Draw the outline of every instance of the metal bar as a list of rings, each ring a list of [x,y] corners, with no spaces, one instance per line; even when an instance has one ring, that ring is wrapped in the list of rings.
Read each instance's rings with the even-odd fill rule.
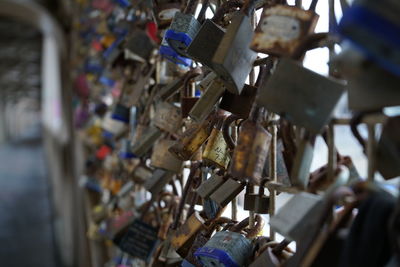
[[[374,181],[375,172],[376,168],[375,163],[376,154],[375,156],[376,149],[376,145],[375,128],[375,124],[369,124],[367,125],[368,129],[368,137],[367,146],[368,170],[367,180],[372,182],[373,181]]]
[[[270,128],[271,130],[272,138],[271,142],[270,153],[270,169],[269,167],[270,172],[269,175],[273,183],[277,183],[277,127],[274,123]],[[270,195],[269,216],[271,217],[275,215],[276,205],[276,190],[273,188],[268,188],[270,193]],[[271,227],[270,230],[270,236],[269,236],[271,240],[275,240],[275,231],[273,231]]]

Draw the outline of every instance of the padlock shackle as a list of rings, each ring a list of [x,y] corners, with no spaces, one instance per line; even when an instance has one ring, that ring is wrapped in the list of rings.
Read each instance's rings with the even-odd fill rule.
[[[265,223],[262,217],[258,214],[256,214],[255,219],[256,224],[247,232],[247,238],[251,239],[255,238],[258,234],[263,228],[265,224]],[[231,227],[230,231],[235,232],[239,232],[248,226],[250,221],[249,217],[246,218],[239,223]]]
[[[199,0],[188,0],[187,5],[184,10],[183,13],[184,14],[191,14],[193,15],[195,13]]]
[[[229,133],[229,129],[232,123],[239,119],[240,119],[240,117],[236,115],[233,114],[225,118],[224,122],[223,120],[222,131],[224,139],[227,144],[229,149],[232,150],[235,148],[236,144],[232,137]]]
[[[241,10],[246,16],[250,16],[252,12],[253,13],[254,12],[256,0],[246,0],[246,1],[243,6]]]
[[[195,68],[191,70],[185,75],[182,91],[182,96],[185,97],[190,97],[190,92],[189,94],[190,88],[190,81],[198,76],[202,74],[202,72],[200,68]]]
[[[233,8],[242,8],[243,4],[240,0],[229,0],[221,5],[217,10],[214,15],[211,21],[217,24],[221,22],[225,14],[231,10]]]
[[[324,32],[322,33],[316,33],[306,36],[302,42],[299,45],[293,52],[291,56],[292,59],[296,60],[300,60],[308,50],[311,50],[315,48],[321,47],[320,42],[327,38],[329,35],[329,33]]]
[[[308,10],[313,11],[315,11],[316,7],[318,3],[318,0],[312,0],[311,4],[310,5]]]

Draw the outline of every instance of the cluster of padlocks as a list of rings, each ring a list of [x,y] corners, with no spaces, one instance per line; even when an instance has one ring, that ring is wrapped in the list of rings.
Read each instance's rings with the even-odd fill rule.
[[[389,117],[382,112],[383,108],[400,104],[400,91],[396,88],[400,71],[398,17],[400,6],[394,1],[359,0],[348,6],[346,1],[329,1],[329,14],[316,14],[317,0],[308,1],[307,8],[298,0],[291,5],[281,0],[153,0],[94,0],[76,2],[79,11],[74,26],[77,35],[73,36],[76,97],[75,124],[81,131],[86,162],[83,184],[87,190],[91,203],[89,239],[107,245],[108,266],[310,266],[318,262],[338,262],[340,250],[332,249],[326,254],[333,237],[351,222],[351,215],[370,187],[377,171],[387,180],[400,175],[399,130],[399,117]],[[341,155],[335,147],[334,125],[348,124],[368,157],[368,182],[360,177],[350,157]],[[330,52],[329,75],[325,76],[303,67],[302,62],[307,51],[327,46]],[[316,136],[322,136],[328,147],[328,164],[310,173]],[[333,111],[346,91],[353,118],[332,118]],[[295,195],[276,213],[276,195],[283,192]],[[329,32],[314,33],[320,15],[329,18]],[[238,197],[244,193],[243,208],[249,216],[240,222],[237,217]],[[368,124],[368,141],[359,133],[357,126],[362,123]],[[339,23],[335,16],[335,5],[340,6],[344,14]],[[383,124],[379,140],[375,140],[375,124]],[[284,237],[284,241],[276,242],[276,231]],[[343,48],[339,55],[334,51],[339,44]],[[271,233],[262,230],[267,222]],[[385,31],[378,29],[376,24],[383,25]],[[332,208],[342,206],[339,213]]]

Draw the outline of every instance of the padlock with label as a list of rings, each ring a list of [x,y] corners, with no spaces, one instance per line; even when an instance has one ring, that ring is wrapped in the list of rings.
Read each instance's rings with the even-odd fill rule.
[[[232,23],[228,26],[227,30],[219,45],[217,50],[214,55],[212,61],[213,67],[217,73],[225,83],[228,90],[235,94],[240,94],[243,88],[246,79],[253,67],[253,63],[257,56],[257,54],[249,48],[249,47],[253,33],[253,28],[251,22],[251,15],[254,11],[255,0],[247,0],[240,12],[232,19]]]
[[[223,17],[224,13],[228,11],[234,7],[240,7],[243,5],[238,1],[231,1],[224,2],[221,6],[216,12],[214,16],[211,20],[207,18],[201,26],[197,34],[189,46],[187,50],[187,55],[193,59],[210,68],[214,70],[212,62],[213,57],[225,33],[225,30],[217,24]]]
[[[171,134],[176,134],[177,130],[178,129],[182,122],[181,110],[177,107],[170,103],[164,102],[159,102],[156,106],[156,113],[153,122],[154,125],[162,130],[167,132]]]
[[[220,117],[220,118],[213,129],[205,147],[202,155],[203,163],[207,166],[212,166],[223,169],[227,168],[230,161],[230,157],[229,150],[228,146],[224,138],[222,130],[222,125],[225,117]]]
[[[186,51],[188,47],[199,30],[201,25],[193,15],[197,6],[198,0],[189,0],[185,9],[182,13],[180,12],[175,13],[175,15],[170,27],[166,32],[164,37],[167,42],[171,48],[175,50],[180,56],[188,57]]]
[[[199,150],[202,145],[206,142],[210,135],[214,124],[215,124],[215,117],[216,117],[215,113],[211,113],[207,119],[201,124],[196,123],[192,123],[185,132],[183,132],[179,139],[168,149],[172,154],[179,159],[184,160],[188,160]]]
[[[261,86],[259,95],[257,98],[257,103],[265,108],[269,111],[279,114],[297,126],[302,126],[314,133],[319,133],[322,129],[330,120],[335,107],[344,92],[344,85],[337,81],[320,75],[303,67],[292,60],[282,57],[271,77]],[[290,74],[290,79],[287,78]]]
[[[174,142],[173,140],[162,138],[157,141],[154,145],[151,157],[151,166],[158,168],[164,169],[175,173],[179,173],[182,169],[183,161],[180,160],[173,156],[168,150],[169,148]]]
[[[304,10],[295,6],[281,5],[274,5],[274,6],[264,8],[260,21],[256,29],[251,45],[251,47],[254,51],[278,56],[290,56],[301,44],[308,35],[314,32],[318,19],[318,15],[312,10]]]
[[[203,266],[246,266],[253,250],[252,239],[255,238],[264,226],[264,221],[260,215],[256,215],[256,225],[247,233],[246,237],[238,232],[249,224],[249,217],[237,225],[233,226],[230,231],[222,231],[218,232],[201,248],[196,251],[194,255],[198,257]]]
[[[148,262],[151,260],[151,257],[155,250],[158,242],[158,236],[157,238],[158,229],[151,225],[137,218],[130,226],[128,230],[121,239],[118,243],[118,245],[122,251],[123,251],[134,257],[136,257]]]
[[[234,177],[243,181],[249,181],[257,186],[261,179],[265,161],[269,150],[271,139],[271,135],[261,126],[260,121],[262,120],[264,112],[262,108],[257,107],[253,111],[252,115],[241,125],[237,145],[234,151],[231,164],[228,173]]]
[[[224,86],[220,79],[217,78],[212,81],[204,93],[196,103],[193,107],[189,113],[189,116],[197,122],[201,122],[207,118],[214,108],[219,99],[225,90]]]
[[[220,207],[224,207],[236,197],[239,193],[243,191],[244,187],[245,186],[241,183],[231,178],[229,178],[216,190],[210,195],[210,199],[216,202]]]

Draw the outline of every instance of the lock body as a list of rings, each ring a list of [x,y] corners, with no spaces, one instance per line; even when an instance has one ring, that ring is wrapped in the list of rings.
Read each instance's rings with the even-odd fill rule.
[[[257,87],[245,84],[242,91],[241,91],[240,95],[234,94],[226,90],[222,96],[221,103],[220,101],[219,107],[236,115],[242,118],[246,119],[249,115],[254,101],[257,93]]]
[[[271,135],[260,125],[248,119],[241,127],[242,129],[239,135],[238,142],[233,154],[232,163],[229,169],[229,173],[234,177],[241,180],[249,180],[254,184],[258,185],[260,182],[266,158],[268,153],[271,140]]]
[[[199,30],[201,25],[194,16],[190,14],[186,14],[179,12],[177,12],[172,22],[170,27],[165,34],[165,38],[171,48],[175,50],[178,54],[185,57],[189,57],[186,52],[187,49]]]
[[[331,118],[332,113],[344,91],[344,84],[335,80],[320,75],[303,67],[291,59],[282,58],[271,76],[260,88],[260,93],[257,99],[257,103],[272,112],[279,114],[297,126],[301,126],[314,133],[319,133]],[[290,74],[290,79],[287,78]]]
[[[227,89],[235,94],[240,94],[243,88],[245,81],[253,66],[253,63],[257,56],[257,54],[249,48],[253,32],[252,26],[250,21],[251,19],[243,13],[239,13],[232,19],[232,23],[228,27],[226,33],[222,39],[212,60],[213,68],[225,83]]]
[[[209,118],[201,124],[194,123],[190,125],[186,131],[182,133],[179,139],[168,149],[172,154],[179,159],[184,160],[189,160],[200,148],[206,141],[209,137],[211,133],[214,119],[213,118]]]
[[[189,113],[189,116],[196,121],[200,122],[204,121],[214,108],[217,102],[225,90],[222,82],[218,79],[214,79],[210,84],[204,93],[196,103],[193,107]]]
[[[180,109],[172,104],[165,102],[159,102],[156,107],[156,114],[153,121],[154,125],[163,130],[171,134],[176,134],[177,131],[182,122],[182,118]]]
[[[160,169],[156,169],[153,173],[150,179],[146,180],[144,184],[145,189],[152,193],[153,197],[157,195],[162,191],[166,184],[167,184],[172,180],[174,173],[172,172]]]
[[[227,179],[221,186],[210,195],[210,199],[216,202],[220,207],[224,207],[230,202],[244,189],[244,185],[239,182],[232,179]]]
[[[202,182],[200,186],[196,189],[197,194],[203,198],[207,198],[215,191],[224,183],[224,180],[222,176],[216,174],[212,174],[210,178],[205,181]]]
[[[132,32],[128,38],[127,38],[125,46],[125,58],[130,58],[144,63],[145,62],[149,59],[154,48],[155,47],[153,42],[148,36],[145,31],[137,30]]]
[[[153,126],[148,126],[147,128],[141,137],[133,144],[131,149],[133,154],[139,157],[143,156],[147,151],[149,151],[152,146],[161,135],[162,133],[159,129]]]
[[[160,139],[154,146],[153,148],[153,152],[151,158],[151,165],[157,168],[159,168],[167,170],[175,173],[179,173],[180,172],[182,168],[183,162],[172,155],[168,150],[169,148],[174,142],[173,140],[164,139]]]
[[[220,231],[215,234],[204,246],[196,251],[195,254],[199,259],[204,266],[219,266],[223,267],[230,266],[245,266],[246,260],[251,256],[252,250],[252,245],[251,241],[242,235],[238,233],[225,231]]]
[[[272,7],[264,9],[262,15],[260,22],[256,29],[251,45],[251,48],[255,51],[265,53],[270,55],[285,56],[283,55],[289,56],[295,51],[309,34],[313,33],[318,20],[318,15],[314,12],[310,10],[305,10],[292,6],[276,5]]]
[[[212,131],[202,155],[203,161],[206,165],[210,165],[220,167],[218,168],[227,169],[230,159],[229,151],[228,146],[224,139],[222,131],[215,128]]]
[[[189,46],[187,50],[187,55],[193,59],[210,68],[214,70],[212,62],[213,57],[225,33],[223,29],[209,19],[207,19],[201,26],[197,34]]]

